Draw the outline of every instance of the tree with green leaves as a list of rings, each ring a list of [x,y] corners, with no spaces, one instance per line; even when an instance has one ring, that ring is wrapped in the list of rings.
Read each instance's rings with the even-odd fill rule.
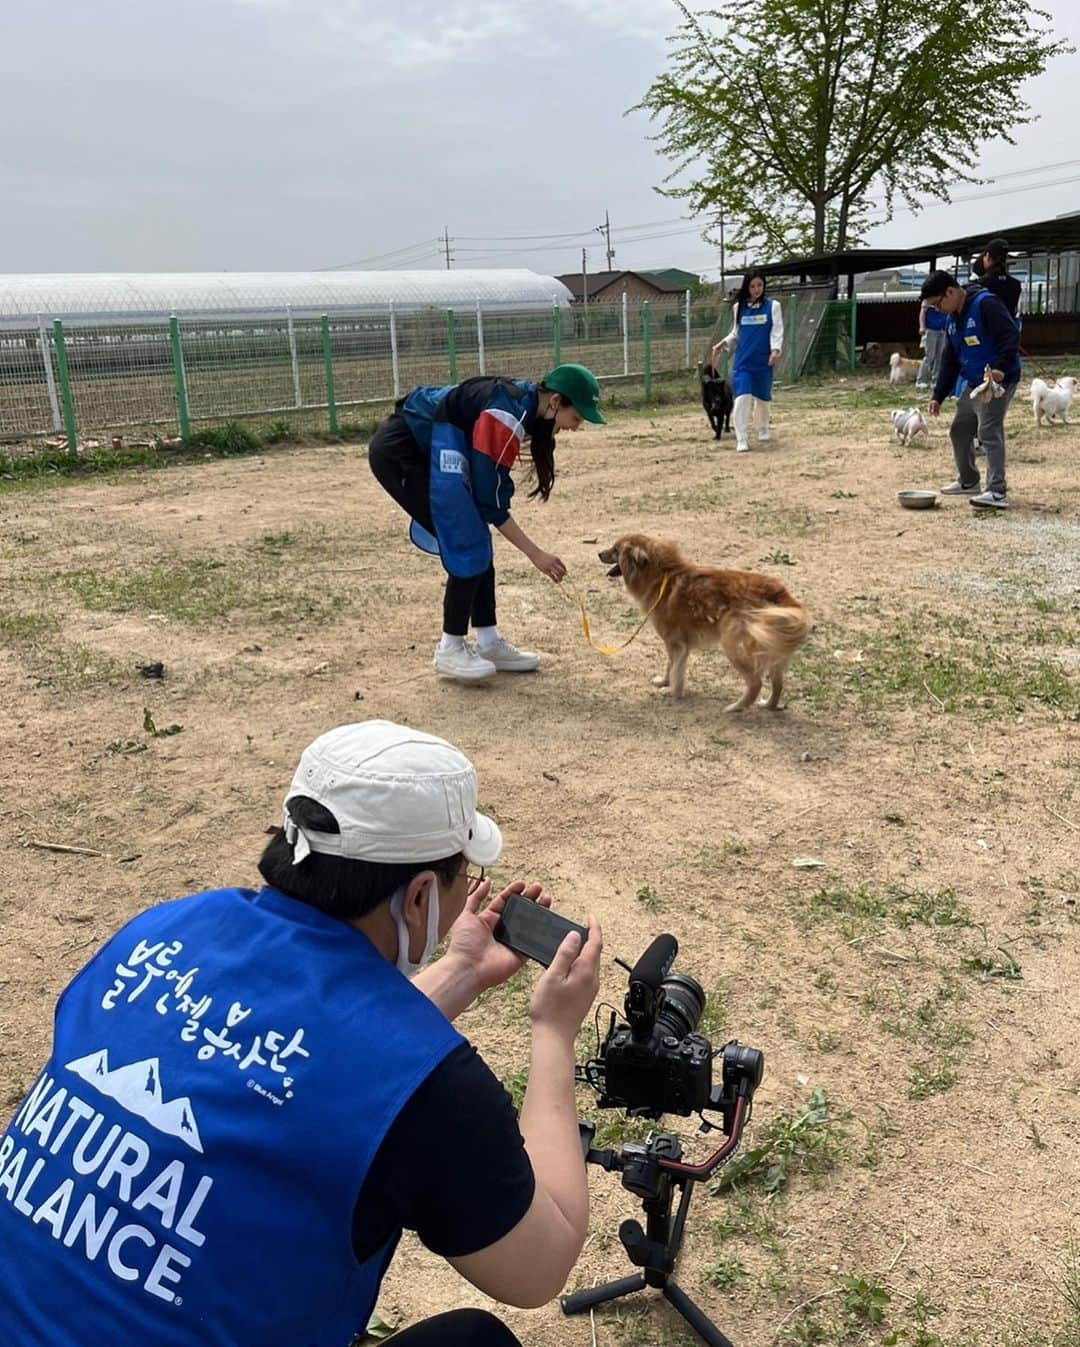
[[[654,81],[639,105],[660,127],[654,138],[676,165],[661,192],[687,201],[696,214],[725,215],[730,246],[763,250],[772,256],[838,250],[857,244],[868,225],[891,218],[897,200],[915,212],[929,200],[947,201],[957,183],[979,181],[972,170],[982,147],[996,139],[1012,144],[1015,129],[1036,119],[1016,91],[1024,81],[1041,73],[1055,55],[1074,50],[1056,42],[1046,27],[1052,16],[1022,0],[729,0],[723,9],[694,12],[676,0],[683,19],[673,39],[668,69]]]

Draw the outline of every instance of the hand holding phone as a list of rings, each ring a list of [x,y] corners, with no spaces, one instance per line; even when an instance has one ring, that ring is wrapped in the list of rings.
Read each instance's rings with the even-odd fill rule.
[[[586,928],[519,894],[511,893],[507,898],[502,912],[493,932],[494,939],[505,945],[521,956],[534,960],[546,968],[550,966],[560,945],[568,933],[575,931],[579,933],[583,946],[589,936]]]

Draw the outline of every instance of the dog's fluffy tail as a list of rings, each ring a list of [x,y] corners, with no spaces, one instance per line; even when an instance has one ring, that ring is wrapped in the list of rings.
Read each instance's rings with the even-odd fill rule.
[[[748,610],[742,617],[742,624],[745,635],[757,648],[761,662],[767,664],[788,659],[803,644],[813,627],[809,614],[801,606],[769,605]]]

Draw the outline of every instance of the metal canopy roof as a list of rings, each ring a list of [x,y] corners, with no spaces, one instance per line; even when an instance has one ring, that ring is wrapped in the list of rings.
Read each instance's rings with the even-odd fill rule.
[[[1002,237],[1007,240],[1011,253],[1024,256],[1080,251],[1080,211],[1032,223],[1007,227],[992,226],[980,231],[910,248],[854,249],[836,253],[793,258],[766,264],[760,268],[767,276],[839,276],[919,263],[941,262],[954,258],[971,258],[991,238]]]

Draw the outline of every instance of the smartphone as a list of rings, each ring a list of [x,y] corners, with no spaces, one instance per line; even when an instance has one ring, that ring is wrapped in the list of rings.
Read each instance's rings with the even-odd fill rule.
[[[559,947],[568,933],[574,931],[579,932],[583,946],[587,938],[586,928],[559,915],[547,908],[516,893],[509,896],[493,933],[494,938],[522,956],[532,959],[545,967],[549,967]]]

